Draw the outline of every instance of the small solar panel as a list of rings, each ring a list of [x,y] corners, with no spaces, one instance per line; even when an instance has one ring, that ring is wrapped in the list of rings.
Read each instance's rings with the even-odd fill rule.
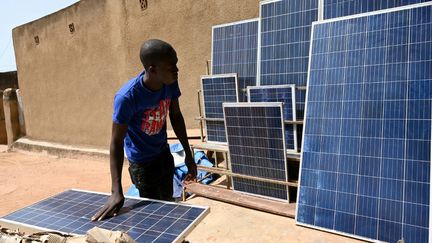
[[[258,19],[251,19],[242,21],[220,25],[213,26],[212,31],[212,74],[218,74],[237,73],[239,86],[239,102],[245,102],[247,98],[245,91],[247,86],[256,86],[258,35]]]
[[[41,201],[0,218],[0,222],[3,221],[17,224],[16,223],[51,231],[57,231],[69,234],[74,234],[85,235],[87,231],[96,226],[102,228],[109,230],[117,230],[126,232],[137,242],[181,242],[191,228],[197,224],[208,212],[209,208],[140,198],[126,198],[124,207],[129,210],[114,217],[101,221],[94,222],[89,219],[102,207],[109,197],[108,195],[92,192],[73,190],[69,190]]]
[[[285,121],[296,121],[295,102],[295,85],[276,85],[272,86],[257,86],[253,87],[249,86],[247,89],[248,99],[249,102],[284,102],[284,107],[283,115]],[[298,148],[297,143],[297,126],[294,124],[285,124],[285,141],[286,149],[291,150],[297,151]]]
[[[231,170],[235,173],[262,178],[272,179],[282,181],[287,181],[287,174],[286,153],[284,136],[283,113],[283,104],[279,102],[271,103],[224,103],[225,124],[228,143]],[[278,184],[266,183],[233,177],[233,186],[234,190],[285,200],[288,200],[288,190],[287,186]]]
[[[311,28],[312,22],[318,20],[318,0],[282,0],[278,1],[262,1],[260,4],[260,19],[258,63],[259,85],[270,85],[293,84],[300,86],[306,86],[307,73],[309,54]],[[297,92],[296,103],[297,101],[298,118],[301,120],[304,108],[304,91]]]
[[[226,143],[225,130],[222,103],[225,102],[238,102],[238,96],[239,88],[237,80],[237,74],[219,74],[217,75],[202,76],[201,81],[202,95],[204,107],[204,113],[207,137],[207,142]]]
[[[328,19],[363,13],[380,10],[408,5],[413,4],[427,2],[431,0],[375,0],[371,1],[363,0],[324,0],[324,19]]]
[[[300,188],[297,203],[297,223],[303,225],[373,241],[397,242],[402,239],[406,242],[426,243],[431,240],[430,197],[431,164],[432,50],[432,2],[425,3],[314,23],[309,75],[305,127],[301,165]]]

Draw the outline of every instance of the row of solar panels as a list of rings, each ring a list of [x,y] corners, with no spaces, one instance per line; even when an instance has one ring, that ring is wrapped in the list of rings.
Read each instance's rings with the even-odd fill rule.
[[[241,87],[238,83],[237,74],[223,74],[219,75],[211,75],[201,77],[201,82],[203,101],[204,116],[206,120],[207,141],[214,143],[227,143],[226,133],[225,135],[224,116],[222,107],[222,103],[239,102],[239,94],[243,92]],[[283,115],[284,123],[292,123],[284,125],[287,133],[285,137],[286,145],[287,150],[297,151],[297,126],[292,122],[296,121],[295,96],[296,90],[294,85],[278,85],[274,86],[247,86],[247,94],[248,102],[284,102]]]
[[[207,142],[223,142],[228,144],[230,158],[229,165],[232,172],[244,175],[287,182],[288,178],[286,158],[287,148],[292,151],[297,151],[296,124],[284,124],[288,121],[296,121],[295,106],[295,85],[263,86],[247,86],[247,92],[248,102],[237,103],[241,89],[238,84],[237,74],[223,74],[219,75],[203,76],[201,80],[204,100],[204,112],[206,119]],[[289,201],[289,188],[285,185],[269,182],[260,182],[242,178],[233,178],[233,186],[235,190]]]
[[[239,102],[250,101],[252,94],[241,92],[249,86],[262,86],[291,84],[297,87],[307,85],[307,97],[296,89],[290,103],[283,100],[285,107],[296,103],[296,118],[302,118],[301,114],[305,114],[304,139],[302,149],[300,185],[296,220],[298,224],[372,241],[432,242],[430,209],[431,195],[430,181],[431,175],[432,50],[432,3],[424,0],[284,0],[260,2],[260,19],[258,19],[213,27],[213,43],[212,54],[213,74],[237,73],[239,81],[231,86],[232,94],[220,93],[212,100],[207,100],[205,93],[210,91],[203,86],[204,102],[217,104],[223,115],[222,102]],[[240,123],[230,129],[235,131],[241,143],[247,140],[263,140],[266,136],[257,131],[253,138],[245,135],[249,131],[241,128],[259,117],[254,104],[245,104],[253,116],[246,121],[239,115],[243,111],[237,110],[231,118],[217,117],[207,121],[207,129],[217,124],[217,128],[206,135],[218,134],[221,141],[227,133],[230,154],[232,149],[229,129],[235,120]],[[282,163],[273,165],[267,160],[257,161],[258,165],[248,163],[253,151],[243,144],[235,148],[242,155],[235,158],[247,171],[268,166],[278,168]],[[264,196],[269,185],[247,180],[248,190]],[[253,144],[253,148],[271,149],[272,145]],[[276,101],[263,98],[269,91],[261,91],[259,101]],[[280,153],[266,154],[276,162]],[[281,198],[274,187],[271,197]],[[238,100],[224,100],[232,96]],[[282,129],[289,130],[282,124]]]

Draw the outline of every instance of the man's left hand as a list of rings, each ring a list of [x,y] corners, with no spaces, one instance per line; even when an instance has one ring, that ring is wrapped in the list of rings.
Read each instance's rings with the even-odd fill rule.
[[[186,184],[186,185],[197,181],[196,177],[197,175],[197,166],[194,161],[192,157],[191,156],[187,156],[185,162],[188,169],[188,172],[184,180],[184,184]]]

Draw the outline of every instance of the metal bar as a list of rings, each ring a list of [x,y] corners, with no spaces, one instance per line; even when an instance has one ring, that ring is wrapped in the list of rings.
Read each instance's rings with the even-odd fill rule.
[[[207,118],[200,116],[201,117],[196,117],[195,120],[208,121],[221,121],[221,122],[225,120],[222,118]]]
[[[296,89],[299,90],[307,90],[307,86],[296,86]]]
[[[276,180],[251,176],[234,173],[228,170],[219,168],[209,167],[198,165],[197,166],[199,170],[202,170],[207,171],[213,173],[219,174],[223,174],[229,176],[247,179],[253,180],[270,183],[276,184],[285,185],[293,187],[298,187],[298,183],[293,182],[289,182]]]
[[[284,120],[284,124],[303,124],[303,121],[296,121]]]
[[[201,94],[201,90],[198,90],[197,93],[198,104],[199,112],[199,116],[202,117],[201,98],[200,100]],[[204,138],[203,125],[203,121],[201,120],[199,120],[200,130],[201,142],[204,142]]]
[[[208,60],[206,61],[207,75],[210,75],[210,66],[211,60]]]

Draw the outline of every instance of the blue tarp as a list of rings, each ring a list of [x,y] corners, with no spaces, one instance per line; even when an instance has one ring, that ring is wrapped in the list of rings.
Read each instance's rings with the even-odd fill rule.
[[[170,150],[175,160],[175,168],[173,180],[173,198],[180,198],[181,196],[183,187],[182,182],[185,178],[187,174],[188,170],[185,164],[184,159],[184,149],[180,143],[170,145]],[[196,164],[204,166],[212,167],[213,165],[203,151],[196,151],[194,155],[194,160]],[[132,184],[128,190],[125,195],[128,196],[132,196],[139,197],[139,193],[136,187]],[[197,177],[197,181],[203,178],[207,175],[207,171],[198,170]],[[213,179],[212,175],[201,181],[201,183],[205,184],[209,184]]]

